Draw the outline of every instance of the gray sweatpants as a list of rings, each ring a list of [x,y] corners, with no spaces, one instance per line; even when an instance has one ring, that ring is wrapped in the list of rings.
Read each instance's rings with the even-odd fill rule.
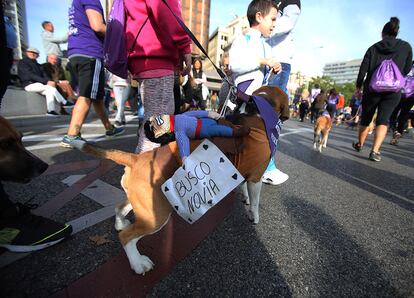
[[[143,79],[139,81],[141,96],[144,106],[144,124],[152,115],[174,114],[174,96],[173,92],[174,82],[174,75],[164,76],[165,77],[147,79]],[[141,125],[138,131],[138,142],[135,153],[140,153],[151,150],[159,146],[159,145],[148,140],[145,136],[144,125]]]

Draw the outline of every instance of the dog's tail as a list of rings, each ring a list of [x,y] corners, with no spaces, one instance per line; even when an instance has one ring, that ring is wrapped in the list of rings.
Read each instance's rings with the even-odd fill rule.
[[[133,164],[136,157],[136,155],[134,154],[118,150],[110,149],[104,149],[87,143],[83,141],[76,141],[71,142],[75,148],[81,151],[104,159],[108,159],[113,161],[121,165],[132,167]]]

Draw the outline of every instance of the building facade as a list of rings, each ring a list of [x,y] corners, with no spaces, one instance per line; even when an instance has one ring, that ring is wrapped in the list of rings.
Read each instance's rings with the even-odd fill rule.
[[[19,60],[23,58],[23,54],[28,47],[28,38],[27,21],[25,5],[25,0],[4,0],[4,14],[9,18],[15,29],[17,34],[17,47],[14,51],[14,59]]]
[[[329,76],[334,80],[336,84],[343,84],[348,82],[352,82],[356,81],[361,63],[363,59],[357,59],[353,60],[347,61],[342,61],[330,63],[325,64],[323,71],[323,76]]]
[[[309,88],[309,83],[311,79],[311,77],[305,75],[300,73],[301,72],[291,72],[289,76],[289,80],[287,85],[288,93],[290,100],[295,100],[299,99],[296,97],[300,96],[300,92],[304,89],[301,87],[308,88]]]
[[[231,45],[234,40],[236,36],[240,35],[245,30],[250,27],[246,16],[240,16],[232,20],[228,25],[224,27],[220,27],[215,30],[210,37],[208,44],[208,52],[209,56],[217,66],[219,66],[224,53],[230,49]],[[212,69],[214,68],[210,62],[211,61],[206,61],[205,66],[206,69]]]
[[[208,44],[208,40],[210,17],[210,0],[181,0],[183,21],[188,27],[203,47],[207,50]],[[193,42],[192,51],[193,55],[200,55],[201,52]]]

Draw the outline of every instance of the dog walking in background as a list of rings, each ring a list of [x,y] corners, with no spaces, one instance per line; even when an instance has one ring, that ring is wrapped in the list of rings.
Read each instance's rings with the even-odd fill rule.
[[[322,147],[326,148],[327,144],[328,136],[332,126],[332,120],[328,112],[325,111],[318,117],[315,123],[314,128],[314,136],[313,145],[314,149],[320,151],[318,152],[322,152]]]

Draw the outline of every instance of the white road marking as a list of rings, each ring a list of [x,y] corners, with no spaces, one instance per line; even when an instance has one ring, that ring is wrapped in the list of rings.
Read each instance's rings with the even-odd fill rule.
[[[285,133],[281,133],[280,136],[285,136],[293,134],[295,134],[303,132],[313,132],[313,129],[309,128],[301,128],[299,129],[294,129],[290,131]],[[283,132],[283,127],[282,130]]]
[[[102,128],[104,126],[100,123],[86,123],[88,124],[83,124],[82,127],[97,128],[101,127]],[[51,126],[54,128],[68,128],[69,126],[69,124],[63,124],[61,125],[57,125]],[[134,124],[128,123],[127,127],[137,127],[139,126],[137,122],[137,124]]]
[[[340,170],[336,170],[340,173],[353,179],[369,186],[377,189],[390,195],[398,198],[402,200],[411,204],[414,204],[414,201],[410,200],[407,198],[390,191],[375,185],[358,178],[348,174]]]
[[[81,192],[84,195],[105,207],[113,206],[121,202],[126,199],[125,192],[116,187],[113,186],[99,179],[97,179]],[[70,176],[61,182],[70,186],[80,180],[85,175],[74,175]]]
[[[130,134],[126,135],[122,135],[114,137],[106,137],[103,135],[98,135],[101,137],[95,138],[97,139],[91,138],[88,139],[88,135],[83,135],[81,136],[88,140],[92,141],[97,143],[105,141],[110,141],[116,139],[137,138],[137,134]],[[62,136],[59,136],[61,137],[49,139],[47,140],[54,141],[55,143],[30,146],[25,146],[26,148],[27,149],[31,151],[35,150],[39,150],[43,149],[50,148],[60,147],[60,141],[62,140]],[[33,138],[28,140],[28,142],[31,142],[40,141],[35,139],[37,138]]]
[[[39,134],[35,135],[24,136],[22,140],[24,142],[37,142],[42,141],[57,142],[62,140],[63,136],[63,135],[40,134]],[[101,134],[82,134],[82,138],[83,137],[86,139],[92,139],[99,138],[105,135]]]

